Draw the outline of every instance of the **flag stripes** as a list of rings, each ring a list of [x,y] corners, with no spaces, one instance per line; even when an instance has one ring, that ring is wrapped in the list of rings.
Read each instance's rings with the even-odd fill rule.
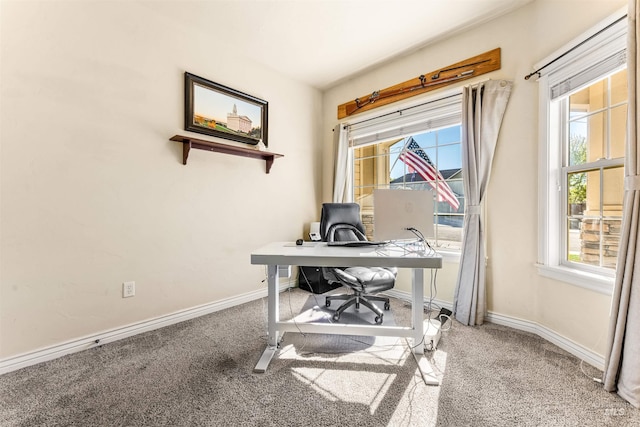
[[[459,207],[459,202],[452,190],[443,177],[433,164],[426,153],[411,136],[409,142],[399,156],[401,161],[414,170],[438,192],[438,201],[448,203],[456,212]]]

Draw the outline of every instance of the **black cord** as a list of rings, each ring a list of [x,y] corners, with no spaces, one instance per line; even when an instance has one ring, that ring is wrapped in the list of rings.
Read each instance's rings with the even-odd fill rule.
[[[411,231],[420,241],[425,241],[424,234],[417,229],[413,227],[407,227],[406,229],[407,231]]]
[[[406,229],[407,231],[411,231],[416,237],[430,249],[430,251],[435,252],[435,250],[429,243],[424,236],[422,232],[421,232],[417,229],[413,227],[407,227]]]

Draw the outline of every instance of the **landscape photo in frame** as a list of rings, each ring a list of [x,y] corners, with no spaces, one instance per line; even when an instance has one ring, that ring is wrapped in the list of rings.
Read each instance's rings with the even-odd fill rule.
[[[264,145],[268,146],[267,130],[268,114],[268,103],[261,99],[186,72],[185,73],[185,130],[195,132],[253,145],[257,145],[261,140]]]

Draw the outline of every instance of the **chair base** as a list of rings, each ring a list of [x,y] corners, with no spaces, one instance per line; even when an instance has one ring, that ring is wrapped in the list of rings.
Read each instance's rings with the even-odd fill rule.
[[[390,302],[388,297],[375,296],[371,295],[364,296],[359,292],[352,294],[348,294],[330,295],[326,297],[325,306],[328,307],[331,305],[331,301],[336,300],[346,300],[343,304],[336,309],[333,316],[334,320],[338,321],[341,315],[346,309],[355,304],[355,308],[359,309],[362,303],[376,314],[375,322],[378,324],[382,324],[383,320],[383,314],[382,310],[370,301],[377,301],[384,302],[384,310],[390,310]]]

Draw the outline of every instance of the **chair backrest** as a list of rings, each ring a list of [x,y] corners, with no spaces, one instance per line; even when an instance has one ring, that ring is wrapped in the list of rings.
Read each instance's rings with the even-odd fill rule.
[[[332,241],[361,241],[366,240],[365,231],[360,215],[360,206],[355,203],[324,203],[322,207],[320,226],[320,233],[323,241],[327,242]]]

